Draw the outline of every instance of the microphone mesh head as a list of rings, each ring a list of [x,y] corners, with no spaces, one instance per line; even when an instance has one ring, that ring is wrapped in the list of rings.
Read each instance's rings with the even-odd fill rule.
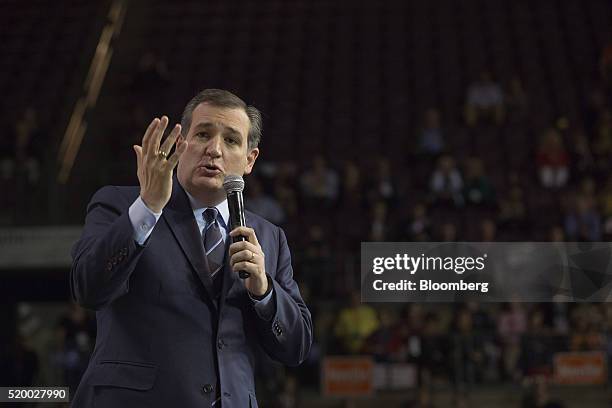
[[[238,175],[226,175],[224,179],[223,186],[227,194],[234,192],[242,192],[244,188],[244,181],[242,177]]]

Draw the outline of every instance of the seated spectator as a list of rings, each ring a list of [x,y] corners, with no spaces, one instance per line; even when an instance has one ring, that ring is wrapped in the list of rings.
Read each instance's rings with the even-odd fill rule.
[[[132,79],[131,84],[132,91],[146,95],[150,95],[153,90],[158,90],[167,86],[170,82],[167,65],[165,61],[153,52],[149,51],[142,55],[138,63],[138,67],[136,72]]]
[[[296,191],[296,178],[297,168],[291,163],[284,162],[277,167],[275,174],[274,187],[274,196],[281,206],[288,217],[295,217],[298,211],[298,201]]]
[[[532,380],[523,396],[521,404],[521,408],[565,408],[566,405],[558,401],[551,398],[548,391],[547,378],[542,376],[537,376]]]
[[[526,224],[527,220],[527,211],[522,188],[517,184],[512,184],[508,191],[507,196],[500,201],[499,208],[500,206],[499,216],[500,224],[504,229],[519,233],[522,231]]]
[[[612,236],[612,175],[609,175],[605,187],[599,196],[599,204],[602,212],[604,233],[605,235],[604,240],[609,241]]]
[[[374,242],[378,241],[382,242],[387,240],[392,234],[390,230],[391,226],[389,225],[388,218],[388,209],[387,205],[384,201],[380,200],[373,205],[371,215],[369,240]]]
[[[402,406],[402,408],[434,408],[435,406],[433,403],[433,398],[431,390],[427,387],[421,386],[418,391],[417,399],[415,401],[409,402]]]
[[[557,225],[552,227],[551,228],[549,232],[549,236],[548,240],[551,242],[565,242],[566,240],[565,233],[563,227]]]
[[[536,162],[541,183],[544,187],[551,188],[560,188],[566,185],[569,177],[569,156],[565,147],[561,136],[556,130],[551,128],[546,131],[543,136],[536,155]]]
[[[373,356],[377,362],[402,361],[398,359],[397,360],[394,351],[390,347],[391,343],[393,339],[396,321],[393,314],[392,310],[385,308],[379,309],[379,319],[380,325],[377,330],[368,337],[364,345],[363,350],[364,353]]]
[[[601,114],[595,128],[595,139],[593,145],[593,152],[595,156],[597,169],[602,173],[605,174],[609,171],[610,166],[609,161],[612,156],[612,112],[610,109],[606,109],[601,112]]]
[[[565,217],[565,231],[570,241],[588,241],[593,242],[601,240],[601,217],[593,201],[586,196],[580,194],[575,199]]]
[[[608,85],[612,85],[612,38],[607,44],[603,47],[600,60],[600,66],[601,76]]]
[[[444,133],[440,124],[440,115],[438,110],[431,108],[425,114],[422,128],[418,131],[419,147],[420,152],[427,155],[436,155],[442,152],[445,148]]]
[[[465,115],[466,123],[470,126],[476,125],[481,119],[490,120],[499,125],[503,122],[504,116],[504,96],[501,87],[497,82],[493,81],[491,74],[485,71],[480,74],[479,80],[471,84],[468,89],[465,111]]]
[[[302,269],[306,271],[304,280],[307,282],[309,287],[318,287],[322,295],[331,293],[331,286],[334,281],[329,275],[332,271],[332,255],[331,248],[329,244],[330,239],[327,235],[325,229],[319,224],[313,223],[308,226],[304,239],[302,256],[300,257]]]
[[[40,162],[42,159],[42,149],[45,142],[39,122],[38,117],[38,112],[32,108],[27,108],[24,112],[22,117],[15,123],[14,130],[15,145],[14,148],[15,171],[23,175],[28,184],[35,184],[39,181],[40,175]]]
[[[369,200],[371,203],[382,199],[390,208],[394,203],[394,199],[397,194],[397,187],[391,171],[391,162],[386,158],[379,158],[376,163],[374,177],[368,181]]]
[[[344,210],[348,209],[360,212],[364,204],[363,191],[363,187],[359,167],[354,162],[349,160],[344,165],[342,177],[342,189],[340,203],[342,209]]]
[[[520,355],[520,348],[521,336],[525,333],[527,326],[527,316],[522,304],[514,302],[509,304],[504,305],[502,312],[498,315],[497,326],[497,331],[502,348],[503,372],[505,377],[512,380],[517,380],[520,376],[518,369],[518,362]]]
[[[483,164],[481,159],[472,157],[467,162],[465,176],[465,184],[463,190],[464,202],[469,205],[490,207],[495,205],[496,195],[495,188],[486,174],[484,170]]]
[[[332,169],[328,167],[326,161],[322,156],[318,155],[313,158],[312,164],[311,168],[304,172],[300,180],[303,196],[312,203],[331,205],[338,198],[339,192],[339,178],[336,172]]]
[[[422,203],[418,203],[413,207],[411,216],[405,221],[399,232],[399,240],[422,241],[428,241],[431,235],[431,223],[427,213],[427,207]]]
[[[574,166],[578,174],[585,175],[591,173],[594,166],[594,158],[592,150],[584,129],[578,129],[573,132],[573,138],[572,149]]]
[[[529,102],[527,93],[524,88],[523,83],[518,76],[514,76],[509,83],[508,91],[504,99],[507,112],[507,115],[512,122],[519,123],[523,123],[528,119],[529,111]]]
[[[360,291],[353,291],[351,297],[351,304],[340,310],[334,329],[334,333],[345,353],[356,354],[361,352],[367,338],[379,328],[379,322],[375,310],[370,305],[361,303],[360,295]]]
[[[437,166],[432,175],[430,181],[430,188],[434,195],[434,202],[437,204],[457,206],[463,205],[462,188],[463,190],[463,180],[461,175],[456,166],[454,159],[448,155],[444,155],[438,159]]]
[[[455,224],[451,222],[445,222],[440,226],[439,231],[439,242],[453,242],[457,241],[457,229]]]
[[[251,177],[248,181],[246,192],[245,207],[249,210],[259,215],[273,223],[279,225],[283,223],[285,219],[285,215],[283,210],[278,201],[264,192],[263,187],[260,180],[255,177]]]
[[[481,222],[480,229],[480,242],[493,242],[496,240],[497,230],[497,226],[494,220],[490,219],[485,219]]]
[[[482,381],[484,369],[486,364],[482,338],[474,333],[472,317],[470,311],[464,308],[458,311],[455,317],[454,328],[454,332],[452,336],[452,349],[453,379],[456,386],[460,389],[464,389],[468,388],[475,383]]]

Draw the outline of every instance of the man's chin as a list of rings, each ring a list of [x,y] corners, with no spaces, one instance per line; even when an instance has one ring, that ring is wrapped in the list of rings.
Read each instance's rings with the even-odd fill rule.
[[[220,177],[213,177],[197,176],[192,179],[192,183],[195,188],[202,191],[208,191],[215,192],[223,189],[223,181],[218,178]]]

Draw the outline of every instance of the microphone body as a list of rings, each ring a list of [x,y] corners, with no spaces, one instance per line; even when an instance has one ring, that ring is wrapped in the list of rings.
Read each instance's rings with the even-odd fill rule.
[[[226,191],[229,211],[230,231],[240,226],[246,226],[244,202],[242,191],[244,187],[244,182],[240,176],[226,176],[224,183],[224,187]],[[236,236],[231,238],[233,243],[248,240],[243,236]],[[244,279],[250,277],[250,273],[246,271],[239,271],[239,278]]]

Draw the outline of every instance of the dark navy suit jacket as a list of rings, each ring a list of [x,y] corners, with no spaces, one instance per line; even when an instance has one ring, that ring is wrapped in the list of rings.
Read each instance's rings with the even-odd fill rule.
[[[257,406],[254,384],[255,355],[264,350],[271,358],[288,365],[298,365],[307,357],[312,343],[312,319],[293,278],[290,254],[284,232],[278,227],[248,211],[246,215],[246,224],[254,229],[265,256],[265,266],[273,284],[274,316],[267,321],[257,313],[243,283],[229,267],[226,256],[222,292],[218,304],[213,301],[213,289],[201,238],[188,197],[175,176],[172,195],[153,231],[142,247],[135,242],[133,228],[127,211],[139,194],[139,187],[107,186],[96,192],[88,206],[84,232],[72,250],[71,290],[73,298],[82,306],[96,310],[97,334],[95,348],[72,403],[72,407],[200,407],[207,407],[220,395],[223,408]]]

